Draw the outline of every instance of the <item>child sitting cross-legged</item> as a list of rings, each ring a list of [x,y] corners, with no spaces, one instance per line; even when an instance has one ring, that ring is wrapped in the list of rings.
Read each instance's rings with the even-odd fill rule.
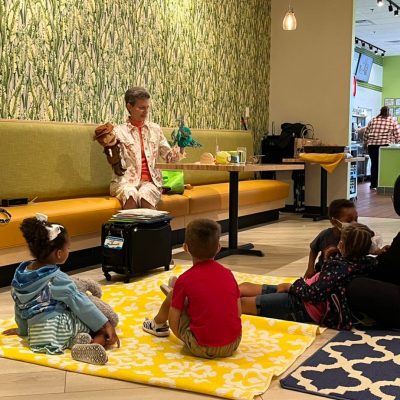
[[[35,352],[51,354],[63,354],[64,349],[71,348],[71,354],[73,359],[94,364],[105,364],[107,360],[106,346],[110,346],[117,343],[119,347],[119,339],[114,328],[105,316],[84,293],[80,292],[72,279],[66,274],[62,272],[56,264],[64,264],[69,255],[70,239],[64,226],[47,222],[47,215],[37,214],[36,218],[28,218],[23,221],[20,228],[31,252],[35,260],[22,262],[15,272],[11,285],[11,292],[15,305],[15,320],[18,327],[4,331],[3,335],[13,335],[26,336],[28,340],[30,349]]]
[[[221,230],[220,225],[214,221],[207,219],[195,219],[186,226],[184,250],[190,253],[194,265],[176,279],[172,288],[164,289],[168,293],[157,315],[151,320],[146,319],[143,324],[143,330],[157,336],[169,336],[169,326],[175,335],[184,343],[185,347],[192,355],[205,358],[228,357],[232,355],[239,346],[241,339],[241,318],[240,295],[237,283],[231,271],[215,261],[214,258],[220,249],[219,239]]]
[[[340,254],[327,260],[322,266],[322,270],[309,279],[298,278],[293,284],[287,283],[282,283],[278,285],[262,285],[245,282],[239,285],[241,296],[242,313],[257,315],[272,318],[301,322],[310,322],[336,329],[351,329],[353,322],[353,317],[348,305],[346,294],[346,287],[355,277],[366,274],[375,269],[377,263],[375,258],[368,256],[371,246],[374,233],[366,226],[354,222],[342,228],[338,247]]]

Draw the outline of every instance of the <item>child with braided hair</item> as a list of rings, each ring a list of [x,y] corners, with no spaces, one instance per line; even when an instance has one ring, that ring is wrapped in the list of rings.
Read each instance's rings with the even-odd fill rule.
[[[4,331],[5,336],[15,334],[27,337],[30,349],[35,352],[51,354],[62,354],[65,348],[71,348],[71,356],[76,360],[96,364],[105,364],[108,360],[105,346],[119,345],[119,339],[114,328],[103,313],[99,310],[85,294],[79,291],[73,280],[66,274],[62,272],[56,264],[64,264],[69,254],[70,239],[64,226],[47,222],[47,215],[37,213],[36,218],[28,218],[23,221],[20,228],[27,243],[34,260],[22,262],[16,270],[11,285],[11,292],[15,305],[15,320],[18,327]]]
[[[314,323],[336,329],[351,329],[353,322],[353,317],[349,307],[346,292],[346,285],[358,276],[364,275],[374,270],[377,264],[376,259],[368,256],[371,247],[374,234],[367,226],[354,222],[342,227],[338,247],[340,254],[325,261],[320,272],[308,279],[300,278],[292,283],[282,283],[278,285],[260,285],[246,282],[239,285],[241,296],[241,304],[243,313],[293,321]]]

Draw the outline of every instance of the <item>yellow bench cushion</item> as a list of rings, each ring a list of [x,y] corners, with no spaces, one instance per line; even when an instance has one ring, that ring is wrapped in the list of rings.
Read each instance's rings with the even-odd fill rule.
[[[161,196],[161,199],[157,206],[157,209],[169,212],[172,217],[177,217],[184,216],[189,214],[189,199],[184,196],[176,194],[168,195],[166,194]]]
[[[26,244],[19,227],[24,218],[34,217],[36,213],[42,213],[48,215],[50,221],[60,223],[66,227],[71,237],[76,236],[95,233],[100,233],[102,224],[106,221],[121,208],[120,202],[116,198],[110,197],[90,197],[86,198],[82,198],[42,202],[21,206],[6,208],[12,214],[12,219],[8,224],[0,225],[0,248],[7,248],[20,246]]]
[[[183,195],[189,198],[189,204],[190,214],[202,213],[211,211],[227,209],[229,204],[229,183],[212,184],[196,186],[190,190],[185,190]],[[239,207],[256,204],[264,202],[270,202],[287,198],[289,193],[289,184],[280,181],[270,180],[250,180],[239,182]]]

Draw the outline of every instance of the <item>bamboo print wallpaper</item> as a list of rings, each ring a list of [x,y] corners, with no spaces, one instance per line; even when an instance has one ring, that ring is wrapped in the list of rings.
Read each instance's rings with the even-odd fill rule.
[[[240,118],[248,106],[250,110],[249,126],[258,135],[266,132],[268,125],[269,58],[270,38],[270,0],[25,0],[0,0],[0,118],[8,118],[100,123],[105,121],[122,122],[126,115],[123,95],[128,86],[143,85],[152,93],[153,109],[151,119],[163,126],[176,126],[176,115],[184,115],[187,125],[199,128],[240,129]]]

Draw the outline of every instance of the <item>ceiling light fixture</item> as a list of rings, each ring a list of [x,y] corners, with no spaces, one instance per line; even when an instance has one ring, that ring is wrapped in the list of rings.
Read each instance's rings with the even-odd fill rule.
[[[396,4],[397,3],[392,0],[387,0],[388,4],[388,11],[390,12],[394,12],[394,14],[396,17],[399,13],[400,5]],[[383,2],[382,0],[382,4],[383,6]]]
[[[363,49],[366,45],[371,50],[369,51],[374,51],[375,54],[378,54],[380,51],[382,58],[385,54],[385,50],[380,48],[377,46],[364,40],[359,38],[360,37],[356,37],[354,38],[356,46],[357,45],[360,46],[360,42]]]
[[[382,5],[383,7],[383,0],[377,0],[377,5],[381,7]]]
[[[289,6],[288,11],[287,11],[283,20],[283,30],[296,30],[297,26],[297,23],[295,15],[293,9],[289,3]]]

